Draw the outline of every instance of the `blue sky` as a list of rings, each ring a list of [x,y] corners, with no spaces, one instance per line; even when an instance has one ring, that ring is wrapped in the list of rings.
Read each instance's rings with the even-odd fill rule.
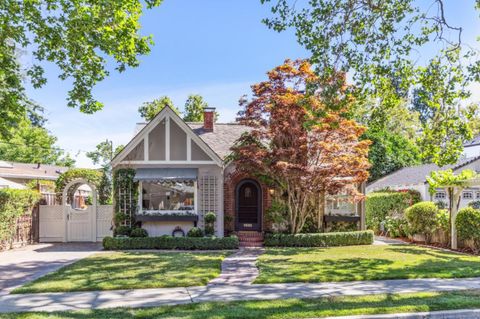
[[[305,58],[309,55],[296,41],[295,35],[291,30],[280,34],[268,29],[261,23],[261,19],[269,14],[267,7],[261,5],[259,0],[165,0],[160,7],[146,11],[142,19],[142,34],[153,34],[155,44],[150,55],[142,57],[140,67],[120,73],[112,71],[111,76],[95,87],[94,96],[105,104],[104,110],[91,115],[86,115],[66,106],[66,96],[71,84],[57,79],[58,72],[54,66],[46,64],[48,84],[40,90],[28,89],[29,96],[45,107],[48,120],[47,127],[58,139],[58,145],[75,156],[79,167],[91,167],[92,163],[85,157],[85,151],[93,150],[96,144],[108,138],[116,145],[127,143],[132,136],[136,122],[142,121],[136,110],[142,103],[167,94],[181,110],[189,93],[201,94],[211,106],[215,106],[220,114],[220,121],[227,122],[234,120],[238,107],[238,98],[250,92],[250,85],[264,79],[266,71],[281,63],[287,58]],[[447,9],[452,23],[459,23],[466,28],[465,39],[473,44],[476,35],[480,35],[479,13],[473,10],[473,0],[449,0]]]

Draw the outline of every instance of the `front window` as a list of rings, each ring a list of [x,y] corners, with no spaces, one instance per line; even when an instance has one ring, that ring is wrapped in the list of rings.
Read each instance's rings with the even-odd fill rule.
[[[435,199],[446,199],[446,194],[447,193],[443,192],[439,191],[441,192],[436,192],[435,195]]]
[[[176,181],[159,181],[155,182],[142,182],[142,209],[145,211],[195,211],[194,203],[195,185],[194,181],[184,181],[180,182]]]
[[[473,199],[473,193],[471,192],[463,192],[463,199]]]

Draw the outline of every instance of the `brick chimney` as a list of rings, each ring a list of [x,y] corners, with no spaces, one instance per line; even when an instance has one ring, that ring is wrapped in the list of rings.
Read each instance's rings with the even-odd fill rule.
[[[214,130],[214,124],[215,112],[215,108],[213,107],[205,107],[204,110],[204,120],[203,129],[207,132],[213,132]]]

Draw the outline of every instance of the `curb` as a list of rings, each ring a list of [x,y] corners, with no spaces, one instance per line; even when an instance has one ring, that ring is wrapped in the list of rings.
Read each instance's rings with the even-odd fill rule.
[[[464,309],[460,310],[438,311],[427,312],[407,313],[388,314],[370,315],[340,316],[342,317],[327,317],[322,319],[480,319],[480,309]],[[318,318],[310,318],[313,319],[320,319]]]

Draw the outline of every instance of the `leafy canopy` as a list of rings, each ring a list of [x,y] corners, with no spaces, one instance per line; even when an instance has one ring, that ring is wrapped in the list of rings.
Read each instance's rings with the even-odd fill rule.
[[[459,174],[455,175],[451,169],[440,171],[435,171],[431,173],[431,175],[427,177],[427,181],[429,184],[429,191],[431,195],[435,194],[437,188],[456,187],[463,188],[467,186],[468,181],[476,177],[478,174],[474,171],[469,169],[462,170]]]
[[[23,118],[15,128],[10,128],[8,132],[9,138],[0,138],[0,159],[9,161],[29,163],[52,164],[70,167],[74,165],[75,161],[61,149],[56,146],[57,138],[50,133],[44,128],[33,125],[29,119]]]
[[[145,119],[147,121],[151,121],[163,108],[168,107],[172,108],[175,112],[175,113],[180,114],[179,110],[175,107],[171,99],[167,96],[163,96],[159,98],[149,102],[144,102],[138,109],[139,114],[140,112],[141,117]]]
[[[43,62],[54,62],[60,71],[59,78],[72,83],[72,88],[68,93],[67,106],[78,108],[85,113],[92,113],[101,109],[103,105],[92,96],[92,88],[110,74],[106,63],[111,60],[116,64],[115,69],[121,73],[128,67],[135,67],[139,65],[138,56],[148,54],[153,43],[152,36],[140,36],[140,18],[145,7],[149,9],[160,5],[162,0],[109,0],[101,1],[83,0],[79,1],[69,0],[50,0],[46,1],[26,0],[22,1],[6,0],[0,4],[0,75],[0,131],[17,124],[21,119],[29,103],[24,91],[24,79],[28,79],[35,88],[40,88],[47,82],[44,73]],[[24,70],[20,65],[18,57],[20,51],[29,51],[34,62]]]
[[[187,122],[202,122],[204,119],[204,108],[208,107],[208,103],[204,100],[202,96],[197,94],[191,94],[186,101],[184,107],[184,115],[183,120]],[[215,112],[215,121],[218,117],[218,114],[219,113]]]
[[[311,0],[304,2],[285,0],[260,0],[271,9],[272,16],[264,19],[264,23],[270,28],[280,32],[290,28],[294,28],[298,42],[311,52],[311,62],[316,66],[318,75],[326,80],[338,72],[348,73],[354,83],[346,93],[346,97],[353,95],[362,99],[369,96],[380,97],[390,100],[406,98],[412,100],[411,92],[416,89],[415,104],[421,106],[422,124],[421,158],[442,165],[456,162],[461,153],[463,142],[472,138],[471,128],[461,114],[459,104],[471,95],[467,85],[480,79],[480,60],[478,52],[462,42],[462,28],[451,25],[446,18],[444,0],[394,0],[375,1],[351,0]],[[332,80],[324,95],[336,96],[329,93],[344,84]],[[327,100],[328,106],[336,110],[342,104]],[[476,7],[480,7],[480,1],[476,0]]]

